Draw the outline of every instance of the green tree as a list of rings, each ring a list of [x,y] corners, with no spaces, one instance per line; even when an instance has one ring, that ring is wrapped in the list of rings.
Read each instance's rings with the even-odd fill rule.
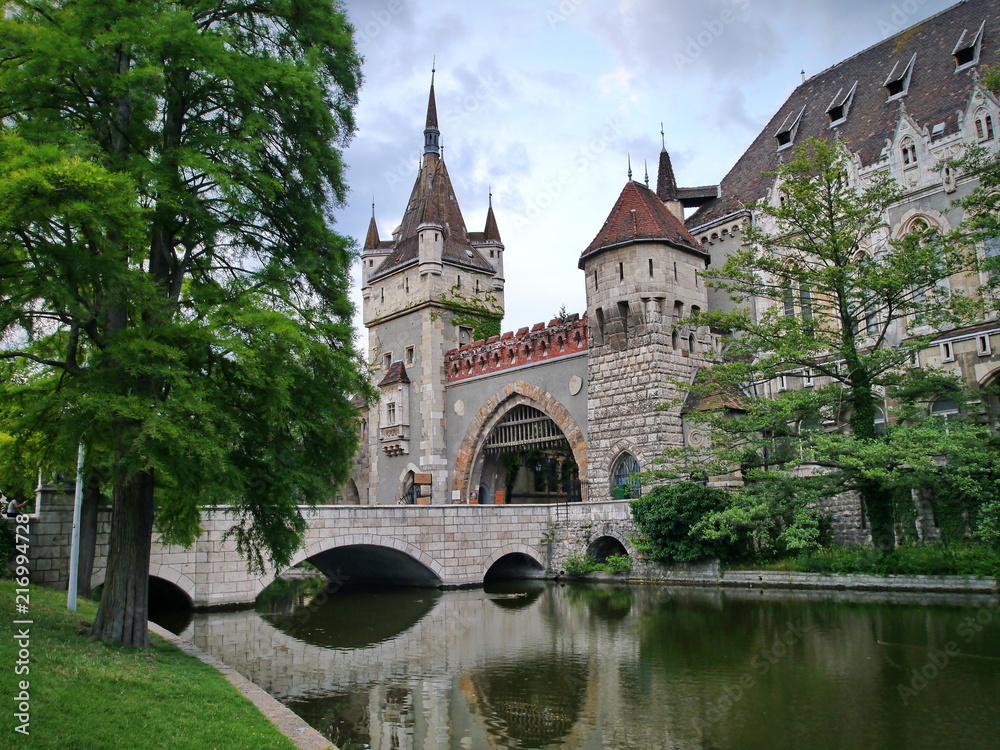
[[[973,425],[927,420],[911,408],[900,424],[893,397],[923,373],[911,367],[913,353],[925,347],[929,337],[915,334],[947,324],[958,325],[980,307],[981,297],[949,292],[943,281],[975,266],[967,245],[924,225],[899,240],[890,238],[885,223],[886,209],[901,197],[890,177],[876,171],[865,186],[855,190],[848,178],[848,157],[841,144],[810,140],[774,173],[778,199],[753,206],[758,221],[744,235],[745,245],[720,268],[706,274],[710,285],[727,292],[741,307],[733,313],[709,312],[698,319],[730,334],[723,356],[694,388],[694,395],[707,397],[721,389],[736,395],[742,409],[703,413],[712,433],[712,449],[700,454],[683,450],[668,453],[667,464],[675,472],[696,467],[719,475],[741,466],[744,481],[774,489],[773,493],[754,488],[756,514],[760,499],[797,497],[803,504],[850,490],[859,491],[876,546],[887,552],[895,545],[894,521],[899,497],[922,470],[931,471],[936,456],[947,455],[959,429],[972,440],[986,431]],[[813,517],[807,514],[792,546],[802,546],[816,535]],[[730,527],[718,517],[713,525],[718,534]],[[936,385],[951,390],[956,386],[941,379]]]
[[[199,509],[207,505],[232,506],[234,540],[253,568],[287,564],[305,528],[298,506],[325,500],[348,475],[358,435],[353,395],[369,396],[363,363],[354,345],[348,289],[353,243],[333,231],[328,213],[346,197],[341,150],[351,135],[360,74],[351,29],[335,0],[265,0],[250,4],[220,0],[41,0],[5,2],[0,32],[0,233],[1,430],[14,437],[0,453],[1,462],[69,470],[79,440],[87,442],[93,467],[105,467],[113,508],[107,576],[93,634],[102,639],[146,646],[148,564],[154,519],[165,541],[189,543],[199,534]]]

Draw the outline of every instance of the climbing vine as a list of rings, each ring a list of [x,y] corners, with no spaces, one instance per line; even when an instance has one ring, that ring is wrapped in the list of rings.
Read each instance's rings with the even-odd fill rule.
[[[460,293],[458,285],[454,285],[438,302],[451,313],[450,322],[455,326],[466,326],[473,329],[473,340],[483,340],[500,335],[503,311],[495,295],[488,292],[479,297],[469,297]],[[436,310],[432,315],[432,321],[437,319],[445,312]]]

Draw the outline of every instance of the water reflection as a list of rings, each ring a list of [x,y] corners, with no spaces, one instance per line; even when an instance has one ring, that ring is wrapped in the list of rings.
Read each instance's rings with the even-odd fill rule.
[[[196,613],[186,636],[268,690],[336,742],[355,741],[379,750],[489,748],[642,748],[948,748],[993,746],[1000,733],[1000,718],[993,705],[1000,692],[1000,609],[995,598],[783,594],[638,586],[573,587],[529,582],[442,593],[427,590],[339,591],[325,602],[294,587],[264,605],[265,612]]]

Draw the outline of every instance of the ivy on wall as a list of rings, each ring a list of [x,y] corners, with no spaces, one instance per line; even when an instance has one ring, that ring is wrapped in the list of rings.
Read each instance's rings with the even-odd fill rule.
[[[481,340],[500,335],[503,312],[495,296],[488,292],[480,296],[474,297],[464,296],[455,284],[438,302],[450,313],[450,322],[455,326],[466,326],[473,329],[473,340]],[[431,319],[436,320],[444,312],[434,312]]]

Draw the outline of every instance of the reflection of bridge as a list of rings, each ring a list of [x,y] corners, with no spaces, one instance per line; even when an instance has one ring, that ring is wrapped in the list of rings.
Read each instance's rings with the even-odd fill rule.
[[[314,642],[316,636],[330,633],[328,614],[337,609],[348,609],[366,621],[379,618],[366,604],[339,593],[315,610],[310,605],[286,618],[263,617],[252,611],[196,614],[184,636],[298,711],[345,716],[359,724],[375,749],[541,747],[580,748],[659,746],[651,736],[642,742],[607,745],[601,741],[637,731],[622,708],[630,699],[623,692],[622,676],[638,672],[637,642],[625,633],[635,627],[635,619],[627,619],[630,610],[651,611],[666,593],[663,589],[618,590],[625,599],[622,612],[608,615],[588,601],[574,601],[549,587],[515,603],[478,591],[454,592],[427,602],[427,611],[414,619],[398,618],[399,632],[364,647],[346,648]],[[664,722],[692,735],[686,720],[688,706],[661,708]],[[304,701],[330,695],[330,706],[310,708]]]
[[[546,571],[558,571],[566,555],[597,545],[605,548],[614,539],[631,554],[631,538],[637,534],[626,502],[612,502],[527,505],[326,506],[303,510],[309,525],[303,546],[292,560],[292,565],[308,560],[334,579],[385,580],[414,585],[450,587],[481,584],[488,572],[514,573],[523,577],[542,577]],[[177,586],[197,606],[214,606],[252,602],[279,570],[259,577],[249,574],[232,541],[223,538],[233,521],[225,509],[203,512],[203,534],[190,549],[154,544],[149,574]],[[72,518],[72,497],[51,493],[41,497],[39,517],[31,522],[34,581],[51,586],[65,586]],[[91,586],[103,583],[107,551],[108,518],[101,516]]]

